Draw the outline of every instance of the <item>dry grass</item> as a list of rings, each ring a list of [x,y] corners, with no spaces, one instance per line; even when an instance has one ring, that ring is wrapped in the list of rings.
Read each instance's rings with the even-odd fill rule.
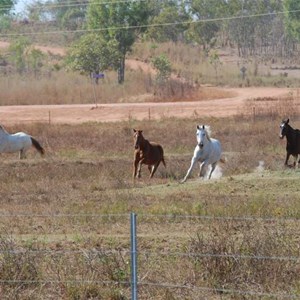
[[[223,62],[218,67],[218,78],[216,76],[214,67],[209,63],[209,59],[199,47],[190,46],[179,43],[175,45],[171,43],[162,44],[157,47],[149,43],[137,44],[130,57],[150,63],[152,57],[165,53],[171,62],[173,71],[173,76],[169,83],[159,88],[155,83],[155,75],[144,73],[142,69],[133,71],[129,68],[126,69],[126,82],[122,85],[117,84],[116,72],[105,72],[106,78],[94,89],[89,77],[64,71],[64,64],[61,57],[48,56],[40,73],[36,77],[29,73],[20,76],[13,72],[10,65],[6,71],[0,70],[3,76],[0,82],[0,105],[45,104],[59,104],[98,103],[155,101],[175,101],[194,98],[196,94],[199,99],[197,87],[201,85],[210,84],[224,86],[299,86],[299,79],[267,74],[264,67],[261,71],[257,70],[257,62],[244,62],[248,70],[246,81],[241,79],[240,70],[241,64]],[[200,95],[201,99],[206,98],[218,98],[219,94],[214,96],[210,90],[209,94]],[[3,56],[8,56],[4,52]]]
[[[18,280],[22,281],[2,284],[2,299],[13,299],[17,294],[19,299],[129,299],[129,284],[105,285],[103,281],[129,282],[129,212],[134,211],[138,214],[139,277],[141,282],[140,299],[220,299],[244,299],[252,296],[222,292],[215,289],[251,291],[274,294],[299,294],[299,261],[231,257],[198,257],[194,253],[226,254],[273,257],[299,257],[299,214],[298,171],[283,169],[285,143],[281,143],[278,138],[278,126],[281,119],[264,115],[253,120],[243,117],[228,119],[165,119],[158,121],[139,122],[134,120],[111,124],[92,123],[73,126],[65,125],[28,124],[8,127],[9,131],[23,130],[30,133],[43,143],[48,153],[43,160],[32,150],[27,160],[19,162],[13,154],[1,155],[0,185],[1,213],[20,216],[1,218],[2,237],[0,244],[2,251],[0,262],[1,280]],[[197,170],[187,183],[182,185],[178,183],[187,170],[195,144],[195,127],[198,122],[211,125],[214,136],[221,140],[227,164],[222,165],[223,179],[209,181],[195,180]],[[131,176],[133,151],[131,131],[133,127],[143,129],[146,138],[163,144],[166,153],[167,169],[160,166],[154,180],[148,180],[146,167],[142,169],[142,179],[133,184]],[[280,220],[270,222],[261,220],[245,221],[181,218],[177,215],[214,216],[265,218],[269,217]],[[111,217],[66,217],[75,214],[119,214]],[[151,286],[150,283],[178,284],[186,287],[179,288]],[[265,162],[264,172],[255,171],[261,159]],[[295,117],[290,121],[296,128],[300,121]],[[207,291],[187,287],[209,287]],[[65,214],[65,217],[50,217],[54,214]],[[296,218],[288,223],[282,218]],[[164,218],[152,215],[170,215]],[[37,215],[25,217],[19,214]],[[185,253],[184,257],[174,253]],[[117,251],[110,254],[107,250]]]

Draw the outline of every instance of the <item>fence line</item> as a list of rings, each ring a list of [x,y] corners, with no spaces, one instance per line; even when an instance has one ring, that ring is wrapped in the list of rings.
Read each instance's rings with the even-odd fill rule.
[[[200,253],[191,253],[169,252],[158,252],[156,253],[144,251],[139,251],[139,254],[147,256],[161,255],[164,256],[172,256],[191,257],[212,258],[223,258],[242,259],[246,259],[267,260],[274,260],[289,261],[293,261],[295,262],[300,261],[300,257],[292,256],[270,256],[250,255],[228,254],[222,254]]]
[[[229,289],[221,288],[215,288],[192,286],[192,285],[165,283],[142,282],[138,282],[138,286],[141,287],[146,286],[150,287],[163,288],[184,289],[188,289],[216,293],[216,292],[220,293],[235,294],[265,297],[287,298],[292,299],[299,299],[299,295],[295,294],[285,294],[258,292],[246,290]],[[53,284],[86,284],[119,285],[126,285],[130,286],[131,282],[127,281],[108,281],[102,280],[104,281],[96,280],[0,280],[0,284]]]
[[[108,281],[102,280],[104,281],[96,280],[0,280],[0,284],[27,284],[62,284],[60,283],[69,284],[93,284],[97,283],[98,284],[109,285],[113,284],[118,285],[127,285],[131,286],[129,281]]]
[[[235,216],[221,216],[199,215],[200,216],[192,215],[188,215],[162,214],[138,214],[139,218],[145,217],[158,218],[166,218],[173,219],[177,218],[182,219],[196,219],[211,220],[232,221],[254,221],[275,222],[300,222],[300,218],[280,218],[262,217],[240,216],[235,217]]]
[[[149,256],[173,256],[184,257],[217,258],[222,258],[243,259],[268,260],[291,261],[296,262],[300,261],[300,257],[296,256],[273,256],[253,255],[231,254],[218,254],[204,253],[172,252],[168,252],[158,251],[154,252],[146,251],[140,251],[136,250],[138,255]],[[36,254],[49,254],[51,255],[68,254],[97,255],[112,255],[119,254],[126,255],[130,254],[130,250],[88,250],[84,249],[80,250],[25,250],[0,250],[0,254]]]
[[[282,218],[260,217],[240,216],[234,217],[236,216],[221,216],[199,215],[201,216],[194,215],[190,215],[160,214],[138,214],[138,218],[151,218],[182,219],[208,220],[231,221],[251,221],[274,222],[300,222],[300,218]],[[124,213],[120,214],[0,214],[0,218],[26,217],[55,218],[80,218],[82,217],[101,218],[127,217],[125,218],[129,220],[129,215]]]
[[[252,291],[243,290],[229,289],[219,288],[199,287],[186,285],[182,285],[167,283],[159,283],[143,282],[139,282],[139,286],[145,286],[163,288],[187,289],[192,289],[201,291],[212,292],[226,293],[231,294],[235,294],[265,297],[270,297],[295,299],[299,299],[299,295],[295,294],[283,294],[258,292]]]
[[[0,214],[0,218],[13,217],[34,217],[49,218],[53,217],[54,218],[62,218],[66,217],[75,218],[87,217],[98,218],[105,218],[122,217],[126,217],[128,220],[129,218],[128,214]]]
[[[237,294],[244,295],[267,297],[275,297],[295,299],[299,299],[299,294],[279,294],[275,293],[259,292],[248,290],[231,289],[221,288],[199,287],[191,285],[171,283],[159,283],[142,281],[140,282],[136,281],[137,287],[151,287],[162,288],[187,289],[217,293]],[[195,252],[187,253],[182,252],[148,251],[136,251],[137,255],[162,256],[200,257],[240,259],[275,260],[299,262],[300,257],[296,256],[273,256],[253,255],[231,254],[199,253]],[[145,214],[140,214],[138,219],[149,218],[156,218],[173,219],[175,218],[191,220],[202,220],[207,221],[211,220],[226,221],[250,221],[273,222],[299,222],[300,219],[294,218],[277,218],[240,216],[236,217],[220,216],[213,216],[177,215],[169,214],[165,215]],[[76,284],[90,284],[113,285],[124,285],[130,287],[133,281],[87,280],[11,280],[0,280],[0,284]],[[130,220],[130,214],[0,214],[0,218],[26,217],[53,218],[109,218],[107,219],[120,218],[123,220]],[[84,249],[78,250],[27,250],[21,249],[19,250],[0,250],[0,254],[7,253],[12,253],[16,254],[25,253],[64,254],[70,254],[70,253],[87,255],[100,254],[106,255],[111,254],[128,254],[133,252],[128,250],[99,250],[95,249],[89,250]]]

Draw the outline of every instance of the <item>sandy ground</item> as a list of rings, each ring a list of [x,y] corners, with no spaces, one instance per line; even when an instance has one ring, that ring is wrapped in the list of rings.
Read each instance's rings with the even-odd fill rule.
[[[237,96],[223,99],[186,102],[143,103],[102,104],[94,105],[47,105],[13,106],[6,106],[0,107],[0,117],[1,123],[7,124],[11,124],[27,122],[40,122],[63,123],[73,124],[87,122],[112,122],[133,119],[141,120],[146,119],[157,119],[165,117],[200,117],[225,117],[232,116],[241,113],[245,106],[246,101],[250,99],[269,97],[276,98],[288,94],[292,90],[287,88],[237,88],[235,89],[225,89],[228,91],[234,91]]]
[[[183,102],[145,103],[100,104],[96,105],[44,105],[22,106],[6,106],[0,107],[0,117],[1,123],[7,124],[29,122],[69,123],[71,124],[87,122],[107,122],[122,121],[130,119],[135,119],[139,120],[148,119],[157,119],[165,117],[200,117],[226,117],[235,115],[242,112],[247,100],[257,98],[275,98],[283,96],[291,92],[291,89],[285,88],[275,88],[270,87],[266,88],[223,88],[227,91],[232,92],[237,96],[230,98],[203,101]],[[141,69],[146,72],[153,72],[149,65],[141,61],[131,60],[127,60],[126,65],[133,69]],[[60,55],[65,55],[65,50],[61,48],[38,46],[34,46],[42,51]],[[0,41],[0,48],[8,47],[9,43]]]

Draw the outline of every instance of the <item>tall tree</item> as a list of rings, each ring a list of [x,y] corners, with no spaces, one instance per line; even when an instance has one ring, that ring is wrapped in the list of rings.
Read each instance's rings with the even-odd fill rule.
[[[15,0],[0,0],[0,16],[3,15],[9,14],[9,13],[13,7],[16,2]]]
[[[285,18],[285,24],[287,33],[292,37],[300,41],[300,1],[298,0],[284,0]]]
[[[158,13],[154,17],[151,22],[154,26],[150,26],[148,30],[148,36],[153,39],[159,42],[163,42],[171,40],[171,41],[176,42],[184,36],[184,32],[188,29],[188,25],[183,23],[190,19],[189,15],[187,11],[185,3],[181,1],[171,1],[167,2],[162,2],[161,8]],[[156,24],[165,24],[160,26]]]
[[[107,42],[97,34],[92,33],[81,37],[79,41],[73,44],[70,49],[67,56],[66,61],[70,69],[84,73],[89,75],[92,73],[98,74],[108,69],[116,69],[120,58],[120,54],[118,50],[118,44],[115,40],[111,40]],[[96,75],[96,83],[98,83],[98,78]]]
[[[108,2],[105,0],[95,0],[89,4],[88,8],[87,19],[88,28],[97,31],[99,35],[103,37],[107,42],[111,40],[116,40],[118,44],[118,49],[121,55],[118,70],[118,81],[120,84],[124,82],[125,78],[125,59],[126,55],[130,50],[138,35],[146,29],[142,26],[147,24],[150,11],[148,5],[148,1],[138,1],[122,2],[115,0]]]
[[[203,46],[204,50],[209,50],[210,47],[213,46],[216,40],[216,37],[220,29],[220,22],[212,21],[206,21],[209,20],[214,19],[224,15],[224,11],[227,4],[227,0],[193,0],[190,7],[193,18],[196,22],[192,23],[190,27],[189,34],[190,38],[198,43]]]
[[[85,21],[85,17],[87,8],[87,2],[84,0],[66,0],[68,1],[62,0],[54,0],[45,4],[45,8],[48,14],[50,14],[52,18],[56,20],[60,27],[69,30],[75,30],[82,27]]]

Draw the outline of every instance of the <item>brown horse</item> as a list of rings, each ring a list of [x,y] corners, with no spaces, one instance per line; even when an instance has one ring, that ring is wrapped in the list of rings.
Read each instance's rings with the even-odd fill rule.
[[[134,169],[133,174],[133,178],[138,177],[136,178],[141,178],[141,165],[143,164],[147,165],[150,173],[150,178],[152,178],[161,161],[166,168],[166,165],[164,159],[164,152],[162,146],[158,144],[150,142],[144,138],[142,134],[142,130],[137,130],[133,129],[134,146],[135,150],[134,153],[134,164],[133,162]]]

